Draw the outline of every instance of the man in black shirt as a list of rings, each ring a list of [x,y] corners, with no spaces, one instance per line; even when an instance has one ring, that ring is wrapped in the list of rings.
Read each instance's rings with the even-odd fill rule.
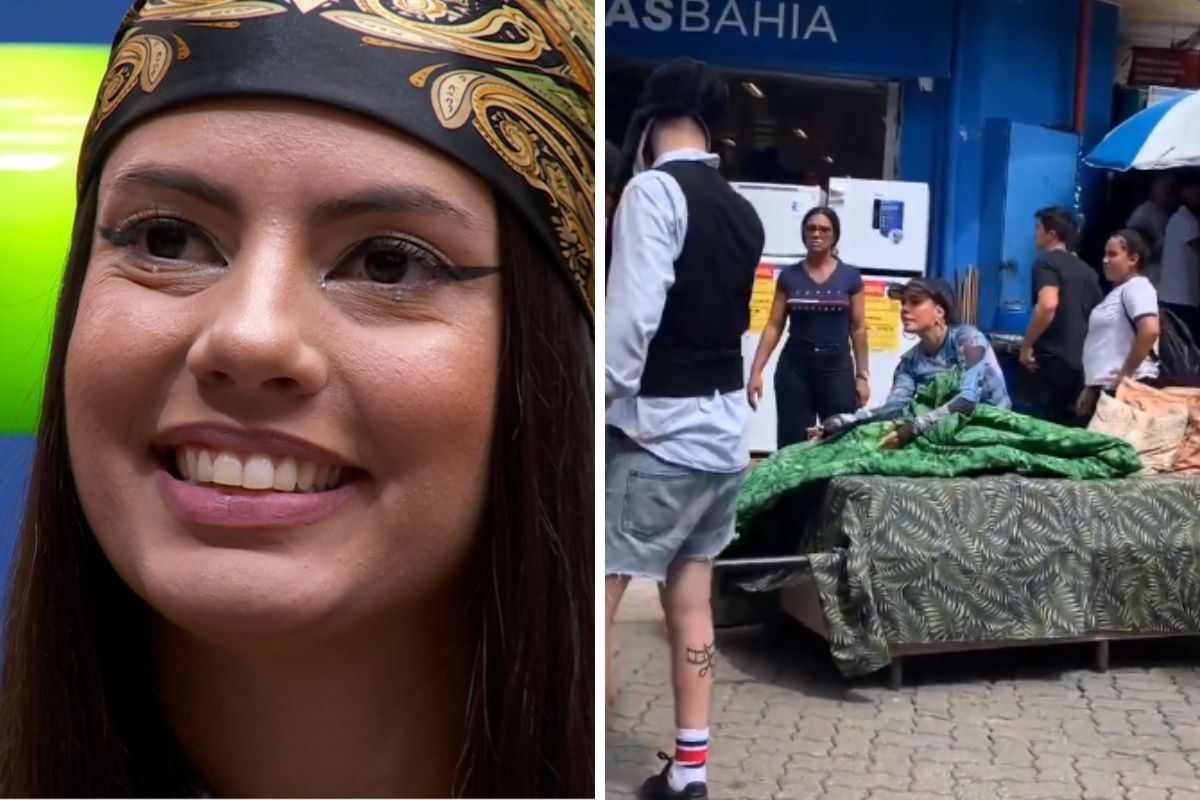
[[[1067,245],[1073,230],[1069,212],[1060,208],[1047,208],[1036,213],[1035,242],[1042,254],[1034,264],[1032,278],[1035,307],[1020,352],[1021,364],[1033,378],[1029,383],[1038,416],[1059,424],[1076,426],[1087,423],[1076,415],[1076,402],[1083,389],[1082,353],[1090,314],[1104,297],[1096,271],[1070,251]]]

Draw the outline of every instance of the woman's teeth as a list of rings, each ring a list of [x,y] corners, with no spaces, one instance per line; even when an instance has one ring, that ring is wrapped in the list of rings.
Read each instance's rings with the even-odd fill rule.
[[[175,451],[176,466],[181,477],[188,481],[255,490],[271,490],[287,492],[323,491],[337,486],[342,474],[342,468],[309,461],[299,461],[291,457],[275,458],[264,455],[240,455],[225,451],[216,451],[184,446]]]

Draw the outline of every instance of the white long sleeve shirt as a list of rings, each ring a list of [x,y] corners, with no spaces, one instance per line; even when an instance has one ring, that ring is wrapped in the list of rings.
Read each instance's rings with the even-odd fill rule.
[[[668,293],[675,280],[674,265],[682,251],[687,231],[688,216],[686,199],[676,179],[654,168],[636,175],[624,191],[614,217],[611,261],[606,292],[605,367],[606,422],[660,459],[701,471],[736,474],[750,463],[745,429],[750,411],[745,390],[694,398],[639,397],[638,393],[650,345],[660,325]],[[677,160],[693,160],[718,168],[719,157],[699,150],[676,150],[659,157],[654,166]]]

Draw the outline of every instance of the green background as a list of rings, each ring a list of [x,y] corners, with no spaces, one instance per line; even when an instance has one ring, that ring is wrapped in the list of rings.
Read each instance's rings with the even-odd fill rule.
[[[74,208],[74,180],[80,141],[107,63],[107,46],[0,44],[0,268],[5,276],[0,301],[0,434],[33,434],[40,403],[55,306],[68,247]]]

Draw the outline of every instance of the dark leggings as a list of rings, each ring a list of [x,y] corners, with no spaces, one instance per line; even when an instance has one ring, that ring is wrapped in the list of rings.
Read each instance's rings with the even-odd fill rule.
[[[777,445],[779,449],[808,439],[808,431],[816,422],[837,414],[855,412],[857,405],[853,361],[848,347],[817,347],[789,342],[780,357],[774,376],[777,414]]]

